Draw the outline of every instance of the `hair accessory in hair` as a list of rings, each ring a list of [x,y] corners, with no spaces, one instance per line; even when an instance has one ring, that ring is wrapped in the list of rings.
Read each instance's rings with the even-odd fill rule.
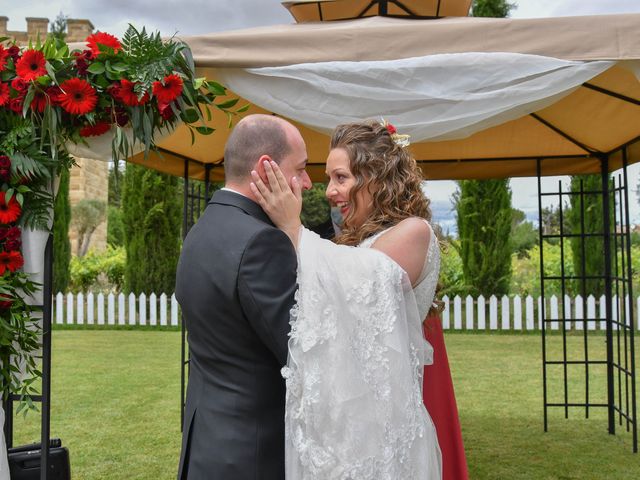
[[[408,147],[410,144],[410,136],[405,134],[398,134],[396,127],[392,124],[382,119],[381,124],[386,128],[395,144],[402,147]]]

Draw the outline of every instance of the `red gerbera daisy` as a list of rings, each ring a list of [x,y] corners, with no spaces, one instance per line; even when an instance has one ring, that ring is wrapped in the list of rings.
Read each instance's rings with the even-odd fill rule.
[[[7,58],[9,57],[9,53],[1,44],[0,46],[0,71],[2,71],[6,69]]]
[[[90,35],[86,40],[88,46],[95,56],[99,55],[101,53],[100,46],[105,46],[113,50],[114,53],[116,53],[121,49],[121,45],[117,38],[110,34],[102,32],[97,32],[97,33]]]
[[[8,203],[5,200],[6,196],[6,192],[0,192],[0,223],[4,224],[8,224],[16,221],[20,216],[21,212],[21,208],[18,202],[14,196],[12,196]]]
[[[24,265],[24,259],[19,251],[13,251],[9,252],[0,252],[0,275],[2,275],[8,270],[14,272],[20,268]]]
[[[27,81],[33,80],[41,76],[46,75],[47,72],[45,67],[46,61],[44,54],[40,51],[31,49],[25,51],[20,59],[16,63],[16,74]]]
[[[139,100],[138,95],[134,90],[135,83],[125,79],[120,80],[120,87],[117,91],[117,95],[124,104],[128,106],[135,106],[144,105],[149,99],[149,95],[147,91]]]
[[[10,98],[10,96],[9,85],[6,83],[0,82],[0,106],[4,105],[9,102]]]
[[[183,81],[177,74],[172,74],[165,77],[162,82],[157,81],[153,83],[153,95],[157,97],[159,103],[168,104],[178,98],[182,92],[183,88]]]
[[[109,131],[112,126],[107,122],[103,121],[99,121],[94,125],[86,125],[80,129],[79,134],[84,137],[99,136]]]
[[[74,78],[64,81],[60,86],[63,93],[57,98],[63,109],[71,114],[80,115],[86,114],[93,111],[97,103],[97,95],[95,89],[85,80],[78,78]]]

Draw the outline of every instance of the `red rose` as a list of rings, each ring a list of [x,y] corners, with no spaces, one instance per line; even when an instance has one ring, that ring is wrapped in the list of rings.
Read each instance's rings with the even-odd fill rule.
[[[5,181],[3,182],[8,182],[10,181],[11,173],[9,169],[0,168],[0,180]]]
[[[16,45],[12,45],[8,50],[8,54],[13,58],[14,62],[18,60],[20,56],[20,48]]]
[[[11,161],[9,157],[5,155],[0,155],[0,168],[6,169],[11,167]]]
[[[17,240],[7,240],[4,247],[6,251],[19,251],[19,250],[21,246],[21,241]]]
[[[20,227],[15,226],[8,228],[8,229],[5,237],[11,240],[16,240],[21,239],[21,231]]]
[[[9,105],[9,109],[10,109],[16,113],[21,114],[22,112],[24,98],[23,96],[19,96],[10,100]]]
[[[60,88],[56,85],[47,88],[46,93],[49,97],[50,101],[52,105],[56,105],[59,104],[60,98],[63,93]]]
[[[20,93],[22,93],[26,91],[29,85],[30,84],[23,79],[19,77],[17,77],[12,80],[11,85],[13,89]]]

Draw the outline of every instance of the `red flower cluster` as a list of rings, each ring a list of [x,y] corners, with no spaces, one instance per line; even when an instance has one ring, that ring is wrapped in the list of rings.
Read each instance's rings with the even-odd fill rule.
[[[75,65],[79,75],[86,76],[88,72],[89,63],[95,58],[93,50],[85,50],[82,52],[76,51],[72,53],[76,58]]]

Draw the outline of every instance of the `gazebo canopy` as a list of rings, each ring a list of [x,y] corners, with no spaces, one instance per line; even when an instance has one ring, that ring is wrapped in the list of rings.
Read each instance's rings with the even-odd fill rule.
[[[542,158],[542,175],[598,173],[601,155],[608,155],[611,170],[621,167],[621,148],[626,147],[629,164],[640,160],[640,14],[532,19],[500,19],[456,17],[427,20],[374,17],[343,21],[303,23],[185,37],[192,50],[199,74],[241,89],[243,77],[250,76],[254,86],[242,91],[245,98],[266,98],[264,104],[254,101],[247,114],[261,112],[280,114],[290,119],[300,128],[308,147],[310,176],[316,181],[324,180],[324,164],[328,148],[328,129],[332,120],[316,124],[313,115],[304,116],[296,101],[303,99],[297,89],[289,89],[290,103],[281,110],[272,106],[287,104],[289,99],[272,100],[280,73],[301,64],[307,78],[315,76],[314,66],[321,65],[325,69],[342,68],[343,62],[396,61],[400,59],[424,59],[443,54],[476,54],[503,52],[556,59],[578,69],[582,64],[599,66],[594,76],[574,77],[576,84],[536,102],[522,106],[517,117],[501,121],[506,112],[500,111],[469,128],[412,144],[411,148],[428,179],[494,178],[536,175],[536,161]],[[185,126],[160,143],[160,154],[152,153],[147,160],[140,154],[129,160],[175,175],[183,175],[187,164],[190,178],[204,179],[208,172],[212,181],[221,181],[224,144],[228,135],[227,118],[214,111],[214,135],[198,138],[192,146],[190,134]],[[510,88],[517,90],[520,82],[536,81],[538,75],[533,73],[514,81]],[[335,124],[352,119],[345,108],[344,120],[334,114]],[[394,112],[384,111],[383,106],[376,112],[392,119]],[[546,67],[550,76],[565,68]],[[461,81],[453,70],[452,80]],[[400,122],[397,126],[401,132],[405,126]]]

